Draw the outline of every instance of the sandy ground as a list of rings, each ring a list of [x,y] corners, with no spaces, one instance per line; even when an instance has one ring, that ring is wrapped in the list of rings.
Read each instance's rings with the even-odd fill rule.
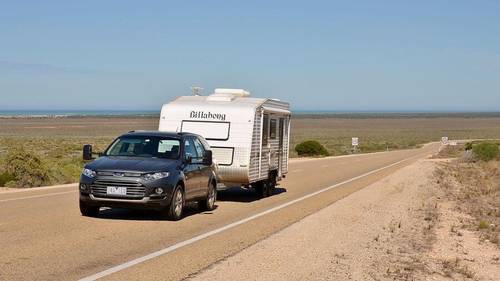
[[[420,160],[414,164],[402,169],[378,182],[345,198],[230,257],[215,264],[192,277],[193,280],[496,280],[500,274],[500,254],[497,247],[487,241],[481,242],[473,231],[453,228],[464,215],[456,212],[451,201],[442,196],[433,174],[437,160]]]

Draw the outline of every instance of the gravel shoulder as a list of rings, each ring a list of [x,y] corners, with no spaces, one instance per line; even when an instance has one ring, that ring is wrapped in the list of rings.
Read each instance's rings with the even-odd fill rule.
[[[207,268],[191,278],[193,280],[494,280],[500,273],[499,252],[497,247],[487,241],[481,241],[473,230],[462,229],[459,233],[454,227],[466,215],[455,210],[454,203],[444,195],[434,176],[436,168],[442,160],[424,159],[402,169],[378,182],[371,185],[288,227],[266,239],[250,247]]]

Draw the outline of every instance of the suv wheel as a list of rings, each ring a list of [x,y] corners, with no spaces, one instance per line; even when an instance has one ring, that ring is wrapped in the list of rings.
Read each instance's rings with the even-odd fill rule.
[[[166,211],[166,215],[169,220],[173,220],[175,221],[181,219],[182,217],[184,206],[185,200],[183,191],[181,186],[179,185],[178,185],[175,190],[172,196],[172,199],[168,208]]]
[[[216,187],[213,182],[209,184],[209,185],[206,199],[198,201],[198,205],[200,209],[210,211],[215,209],[215,204],[217,196],[217,192]]]
[[[84,216],[90,217],[94,217],[98,216],[100,207],[95,206],[91,206],[84,202],[80,200],[79,202],[79,206],[81,214]]]

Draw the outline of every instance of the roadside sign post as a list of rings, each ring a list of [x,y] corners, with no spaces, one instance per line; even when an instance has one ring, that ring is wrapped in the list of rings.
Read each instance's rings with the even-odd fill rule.
[[[352,143],[353,151],[356,152],[359,144],[359,138],[357,137],[352,137]]]

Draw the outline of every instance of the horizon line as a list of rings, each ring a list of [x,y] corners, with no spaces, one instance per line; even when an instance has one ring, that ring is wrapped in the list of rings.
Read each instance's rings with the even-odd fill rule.
[[[300,113],[500,113],[500,110],[490,110],[446,109],[429,110],[415,109],[402,109],[398,110],[390,109],[346,109],[331,109],[327,110],[321,109],[292,109],[289,111]],[[3,113],[103,113],[107,112],[114,113],[153,113],[155,112],[160,113],[161,110],[145,109],[49,109],[0,109],[0,114]]]

